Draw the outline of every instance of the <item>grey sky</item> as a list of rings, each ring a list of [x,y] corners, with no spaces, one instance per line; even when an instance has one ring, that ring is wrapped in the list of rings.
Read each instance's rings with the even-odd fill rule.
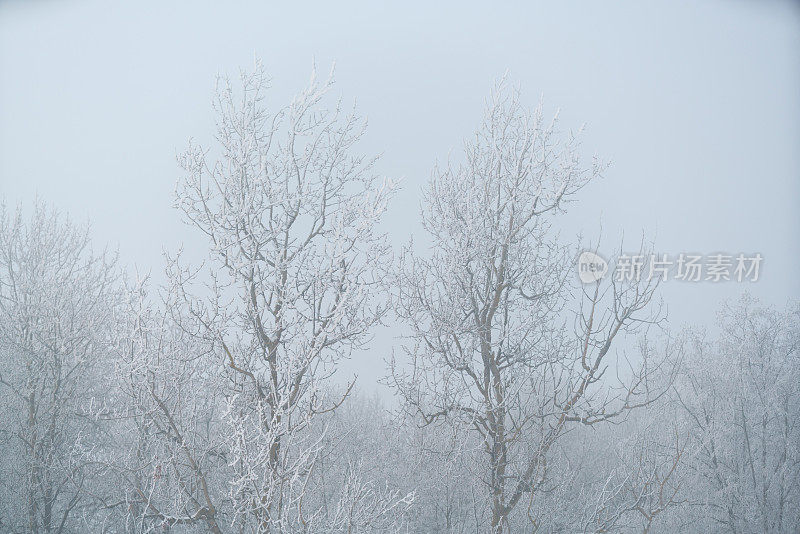
[[[95,242],[118,244],[124,262],[161,273],[161,249],[200,245],[170,207],[178,169],[174,158],[191,136],[207,145],[212,139],[211,98],[215,75],[251,66],[257,53],[274,77],[274,100],[281,104],[307,81],[313,58],[323,72],[336,60],[337,91],[348,101],[356,100],[371,124],[362,149],[383,154],[379,172],[406,180],[386,223],[398,247],[415,231],[420,189],[436,159],[444,160],[477,125],[483,102],[494,80],[507,69],[533,106],[542,94],[548,111],[560,106],[563,129],[587,123],[584,150],[614,161],[605,178],[589,186],[573,209],[564,231],[593,233],[602,219],[605,244],[610,250],[624,234],[632,249],[644,230],[662,253],[760,252],[764,257],[761,280],[747,289],[773,303],[800,296],[800,31],[800,10],[796,4],[774,2],[616,3],[480,6],[462,2],[437,5],[403,2],[392,8],[378,3],[269,6],[254,3],[136,2],[125,6],[96,2],[0,2],[0,192],[10,204],[31,201],[36,194],[79,219],[92,219]],[[673,324],[711,320],[721,298],[738,294],[744,285],[667,283],[663,289]],[[382,369],[374,354],[352,363],[368,381]],[[386,354],[389,336],[380,334],[375,352]]]

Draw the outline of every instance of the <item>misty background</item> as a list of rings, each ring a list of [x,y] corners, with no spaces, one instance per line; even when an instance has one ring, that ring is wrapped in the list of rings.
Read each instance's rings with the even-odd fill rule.
[[[595,238],[602,223],[602,252],[611,253],[625,236],[625,250],[636,250],[643,231],[659,253],[760,253],[764,258],[758,283],[684,283],[671,280],[661,287],[672,325],[711,324],[720,301],[746,290],[774,305],[799,296],[800,222],[800,10],[796,3],[727,1],[702,3],[618,4],[482,6],[470,3],[380,5],[369,2],[344,8],[325,4],[284,5],[138,2],[130,5],[63,1],[5,2],[0,2],[0,192],[11,208],[20,202],[29,207],[36,196],[79,221],[91,220],[93,243],[119,249],[122,263],[164,281],[162,252],[183,246],[189,259],[200,259],[206,255],[201,236],[182,224],[172,205],[174,185],[181,174],[175,158],[191,138],[204,145],[213,145],[212,97],[215,75],[251,68],[257,54],[273,78],[270,99],[279,106],[305,85],[314,61],[322,75],[336,62],[336,91],[370,121],[360,151],[383,154],[376,171],[403,183],[383,222],[397,251],[413,235],[420,240],[419,193],[435,162],[458,156],[463,140],[474,131],[493,82],[507,70],[532,108],[542,95],[548,115],[560,108],[562,130],[588,125],[581,150],[613,162],[603,179],[589,184],[572,207],[561,232]],[[361,389],[375,388],[397,332],[387,327],[377,333],[371,351],[359,354],[343,367],[344,373],[358,372]]]

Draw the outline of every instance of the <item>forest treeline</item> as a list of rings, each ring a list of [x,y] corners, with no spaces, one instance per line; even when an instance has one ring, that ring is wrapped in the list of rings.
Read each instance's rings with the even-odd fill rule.
[[[524,106],[518,90],[503,80],[491,91],[477,129],[457,157],[434,169],[422,195],[422,223],[429,245],[393,248],[379,226],[397,185],[375,172],[375,158],[359,151],[367,122],[331,95],[332,79],[316,77],[285,107],[272,103],[265,71],[259,67],[235,80],[219,79],[214,104],[216,135],[208,147],[192,143],[179,158],[180,176],[174,198],[176,213],[206,242],[205,263],[192,265],[177,252],[165,254],[165,283],[157,285],[128,273],[114,255],[92,246],[87,228],[74,224],[44,202],[0,212],[0,533],[130,532],[296,533],[639,532],[797,532],[800,524],[800,307],[794,302],[779,310],[748,295],[720,305],[716,328],[669,329],[656,280],[643,276],[581,284],[574,265],[578,246],[557,233],[558,220],[607,165],[581,158],[580,133],[562,132],[556,118]],[[387,404],[335,374],[343,360],[368,348],[376,328],[388,320],[401,331],[384,375],[398,402]]]

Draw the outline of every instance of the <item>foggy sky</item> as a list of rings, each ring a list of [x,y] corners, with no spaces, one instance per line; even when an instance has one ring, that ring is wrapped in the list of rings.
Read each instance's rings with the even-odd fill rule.
[[[369,118],[370,126],[361,147],[366,153],[383,153],[378,172],[405,180],[385,223],[397,249],[418,231],[419,192],[436,160],[457,159],[462,142],[478,125],[483,103],[495,79],[507,70],[532,107],[542,95],[549,113],[560,107],[563,130],[588,124],[582,151],[612,160],[611,169],[581,193],[561,231],[568,235],[583,231],[594,238],[602,221],[604,250],[615,249],[624,235],[628,250],[635,248],[644,231],[662,253],[761,253],[764,259],[760,281],[754,284],[666,283],[663,289],[672,325],[711,321],[720,300],[747,290],[777,305],[800,295],[800,8],[787,2],[623,3],[588,3],[569,7],[551,4],[487,6],[461,2],[437,6],[404,2],[392,7],[377,4],[312,4],[275,7],[253,3],[141,2],[112,6],[99,2],[42,1],[32,2],[0,2],[0,193],[10,205],[30,203],[36,195],[80,221],[91,220],[96,247],[108,242],[120,250],[122,262],[163,280],[162,249],[174,250],[183,242],[191,257],[202,257],[204,244],[171,207],[173,189],[180,174],[175,158],[191,137],[206,145],[213,143],[212,93],[215,75],[250,67],[258,54],[273,77],[272,101],[280,106],[307,81],[313,60],[323,73],[336,61],[337,92]],[[371,354],[359,355],[351,364],[367,384],[380,374],[392,342],[390,333],[381,332]]]

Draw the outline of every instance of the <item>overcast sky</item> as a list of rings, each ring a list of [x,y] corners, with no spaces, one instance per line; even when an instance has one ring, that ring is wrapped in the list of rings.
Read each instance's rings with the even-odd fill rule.
[[[274,100],[282,104],[307,81],[313,60],[324,71],[336,60],[337,90],[347,102],[354,100],[371,125],[361,149],[382,155],[379,172],[404,179],[404,188],[391,207],[386,226],[398,248],[418,229],[419,192],[435,162],[457,157],[462,141],[478,124],[483,103],[495,79],[508,69],[532,107],[542,95],[550,113],[559,107],[564,129],[588,124],[583,149],[614,162],[604,178],[585,189],[563,230],[594,235],[602,220],[604,242],[610,250],[624,237],[632,250],[644,231],[661,253],[762,253],[762,277],[756,284],[666,283],[663,290],[672,323],[711,322],[720,300],[747,290],[775,304],[800,296],[800,13],[797,3],[728,1],[724,2],[606,3],[481,6],[463,2],[434,5],[419,3],[307,4],[279,8],[253,3],[133,2],[126,5],[64,1],[0,2],[0,193],[11,206],[38,196],[80,220],[91,220],[96,243],[119,247],[123,262],[160,277],[162,251],[203,246],[170,206],[179,171],[175,158],[191,137],[206,145],[213,139],[211,104],[215,76],[251,66],[257,54],[273,76]],[[381,333],[373,354],[359,356],[353,364],[367,383],[380,374],[391,336]]]

